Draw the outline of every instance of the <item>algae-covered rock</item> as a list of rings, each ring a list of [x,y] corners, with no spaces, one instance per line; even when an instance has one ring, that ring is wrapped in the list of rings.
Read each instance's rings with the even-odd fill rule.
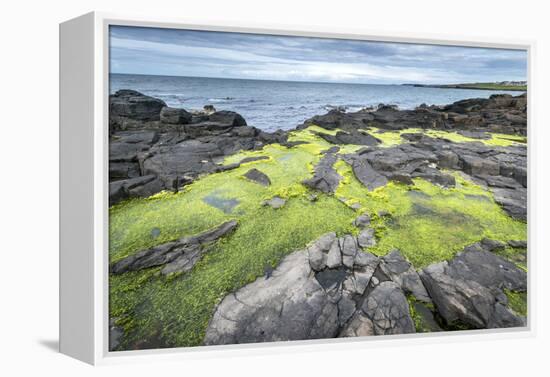
[[[164,266],[162,273],[167,274],[178,272],[182,272],[190,270],[206,250],[205,246],[232,232],[237,226],[237,221],[233,220],[224,223],[212,229],[194,236],[182,238],[176,241],[165,243],[146,250],[139,251],[111,265],[110,272],[113,274],[119,274],[131,271],[135,271],[157,266]]]
[[[263,186],[267,186],[271,185],[271,181],[267,175],[257,169],[253,168],[253,169],[248,170],[244,175],[246,178],[259,184]]]

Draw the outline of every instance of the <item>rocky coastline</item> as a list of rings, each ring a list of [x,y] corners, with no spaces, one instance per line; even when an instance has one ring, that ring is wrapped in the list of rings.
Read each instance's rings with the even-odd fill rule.
[[[248,125],[240,114],[207,106],[199,112],[170,108],[163,101],[132,90],[121,90],[110,96],[109,151],[109,205],[115,209],[132,199],[147,198],[163,192],[178,192],[208,176],[243,171],[240,177],[265,190],[270,190],[278,178],[254,164],[268,163],[273,157],[262,153],[268,146],[280,151],[307,150],[311,139],[323,146],[312,161],[308,175],[296,183],[297,194],[282,190],[258,203],[258,211],[283,211],[298,196],[313,206],[321,199],[338,197],[355,215],[348,232],[332,231],[310,240],[304,247],[282,251],[263,272],[217,297],[193,344],[210,345],[474,329],[526,326],[526,313],[516,301],[525,301],[527,289],[526,256],[526,238],[481,237],[446,259],[431,258],[426,265],[414,265],[406,254],[396,247],[383,255],[374,253],[382,235],[380,226],[398,226],[399,218],[393,219],[389,209],[369,213],[359,202],[343,196],[338,190],[352,179],[368,192],[375,193],[387,187],[414,191],[420,181],[426,182],[439,190],[455,190],[469,184],[488,194],[479,197],[466,193],[464,197],[496,203],[515,225],[527,222],[527,96],[494,95],[487,99],[468,99],[444,106],[420,106],[412,111],[384,105],[349,113],[335,109],[307,120],[294,130],[269,133]],[[137,248],[111,263],[111,275],[121,280],[130,274],[154,272],[154,279],[176,279],[193,271],[204,257],[245,225],[240,219],[232,219],[193,235],[162,242],[147,241],[152,247]],[[133,330],[128,319],[135,308],[111,314],[111,350],[182,345],[157,332],[143,343],[124,338]],[[415,211],[426,211],[421,197],[416,203]],[[225,215],[232,216],[232,208],[224,207]]]

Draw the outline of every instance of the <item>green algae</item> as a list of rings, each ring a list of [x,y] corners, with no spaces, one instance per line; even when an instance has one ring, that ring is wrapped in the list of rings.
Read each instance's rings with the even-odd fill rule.
[[[422,268],[432,263],[451,258],[466,246],[480,240],[485,237],[505,242],[511,239],[526,240],[526,224],[509,217],[493,199],[490,193],[481,187],[465,179],[459,173],[454,173],[457,184],[455,188],[446,189],[432,184],[422,179],[414,179],[414,187],[392,182],[383,187],[370,191],[355,178],[349,165],[341,160],[335,165],[338,173],[344,177],[335,194],[349,205],[360,204],[360,210],[373,215],[372,225],[375,229],[378,240],[377,245],[368,250],[378,255],[384,255],[395,248],[399,249],[416,268]],[[376,216],[381,211],[389,212],[390,216]]]
[[[236,169],[203,177],[176,194],[164,192],[145,199],[133,199],[110,208],[110,259],[112,263],[143,249],[211,228],[228,219],[235,219],[240,223],[233,234],[217,243],[189,273],[173,277],[163,277],[154,269],[110,276],[110,314],[125,331],[121,349],[132,348],[190,346],[200,344],[209,320],[216,305],[224,296],[263,275],[266,266],[275,267],[286,254],[303,247],[309,242],[330,231],[341,234],[353,232],[352,220],[357,216],[352,209],[330,196],[319,194],[314,202],[308,199],[308,189],[300,183],[311,176],[311,169],[318,160],[325,145],[305,144],[290,148],[270,144],[260,152],[243,152],[232,160],[262,154],[269,155],[270,159],[255,161],[253,166],[268,175],[272,182],[272,186],[265,187],[244,179],[243,174],[250,168],[247,163]],[[230,212],[209,204],[203,199],[213,195],[220,199],[239,201]],[[277,195],[288,199],[285,206],[277,210],[262,205],[262,201]],[[159,229],[157,237],[150,236],[152,228]],[[149,339],[147,344],[140,343],[140,339]]]
[[[367,133],[377,138],[382,141],[381,146],[384,147],[389,147],[408,142],[400,136],[407,133],[422,133],[426,136],[445,139],[456,143],[475,142],[480,142],[489,146],[510,146],[516,144],[524,144],[527,142],[527,138],[523,136],[497,133],[488,133],[492,137],[488,139],[477,139],[464,136],[456,132],[441,130],[414,128],[409,128],[401,130],[391,131],[393,130],[384,130],[374,127],[369,127],[369,130],[361,130],[361,132]]]
[[[340,129],[328,130],[315,125],[312,125],[303,130],[290,132],[288,139],[289,142],[298,141],[306,142],[312,145],[318,146],[322,146],[322,149],[327,149],[334,146],[334,144],[328,142],[316,134],[322,133],[324,134],[335,135],[338,131],[346,132]],[[344,154],[349,153],[353,153],[360,149],[365,147],[364,145],[346,144],[339,144],[340,149],[340,153]]]
[[[321,152],[333,146],[315,132],[337,133],[312,126],[304,130],[291,132],[289,141],[302,141],[306,143],[289,148],[274,144],[257,151],[246,151],[227,157],[222,164],[240,162],[243,158],[264,156],[268,158],[249,162],[235,169],[202,177],[178,193],[162,192],[148,198],[128,200],[110,208],[109,247],[111,263],[144,249],[209,229],[229,219],[236,219],[240,225],[234,233],[216,243],[188,273],[164,277],[157,268],[110,276],[110,315],[125,332],[120,349],[192,346],[201,344],[206,328],[217,303],[229,293],[262,276],[267,267],[275,267],[286,254],[303,247],[323,234],[332,231],[342,234],[357,232],[351,222],[362,212],[370,213],[378,241],[369,251],[381,256],[398,247],[416,268],[449,258],[465,246],[486,237],[503,241],[526,239],[526,224],[509,218],[494,201],[488,191],[456,174],[457,188],[444,189],[421,179],[415,179],[412,187],[392,182],[371,192],[357,180],[348,164],[340,160],[334,166],[342,178],[334,196],[318,193],[315,201],[310,200],[311,192],[301,182],[311,176],[315,165],[321,157]],[[272,183],[267,188],[242,177],[252,166],[268,175]],[[277,195],[287,199],[286,206],[276,210],[262,205],[262,201]],[[342,153],[351,153],[362,147],[357,145],[340,145]],[[506,249],[507,259],[514,259],[521,251]],[[374,135],[384,141],[385,133]]]
[[[116,317],[125,317],[129,316],[133,319],[124,323],[127,334],[124,340],[127,346],[135,344],[141,339],[150,339],[157,336],[159,345],[168,347],[197,345],[201,342],[209,320],[216,305],[224,296],[263,275],[267,266],[275,267],[283,256],[295,250],[302,248],[309,242],[330,231],[336,231],[340,234],[351,232],[353,211],[340,203],[325,195],[320,195],[316,201],[312,202],[303,197],[291,198],[285,206],[277,210],[267,207],[262,207],[239,220],[239,226],[233,235],[218,242],[190,272],[171,279],[156,275],[150,276],[151,272],[147,271],[111,276],[111,314]],[[136,285],[135,280],[143,277],[144,282]],[[160,334],[151,334],[152,329],[160,329]]]
[[[516,313],[521,316],[526,317],[528,309],[527,306],[527,292],[517,292],[509,290],[504,290],[508,300],[508,307]]]

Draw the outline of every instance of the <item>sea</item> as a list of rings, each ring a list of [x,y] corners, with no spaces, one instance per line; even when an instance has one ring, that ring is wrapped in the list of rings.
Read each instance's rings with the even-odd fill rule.
[[[120,89],[131,89],[164,100],[168,106],[190,110],[200,110],[206,105],[212,105],[218,110],[229,110],[237,112],[246,119],[247,124],[266,131],[285,130],[293,129],[311,116],[323,114],[334,108],[339,108],[349,112],[357,111],[363,108],[384,104],[395,105],[402,109],[412,109],[422,104],[433,105],[443,105],[467,98],[487,98],[493,94],[506,93],[519,96],[522,92],[419,87],[400,85],[388,85],[278,81],[239,79],[121,74],[110,74],[110,92],[113,93]]]

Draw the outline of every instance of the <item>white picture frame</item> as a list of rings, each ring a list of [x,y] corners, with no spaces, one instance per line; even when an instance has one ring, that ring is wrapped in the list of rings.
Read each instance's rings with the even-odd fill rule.
[[[532,123],[532,61],[535,45],[533,41],[499,40],[478,38],[444,37],[414,33],[389,33],[341,28],[304,28],[285,25],[258,25],[251,23],[242,24],[221,22],[210,23],[164,18],[146,18],[93,12],[60,24],[60,352],[91,364],[102,364],[155,359],[218,357],[237,354],[288,353],[297,348],[309,350],[340,350],[352,347],[375,347],[414,342],[420,344],[428,342],[473,341],[489,337],[493,339],[533,336],[535,316],[532,285],[536,271],[534,246],[530,241],[528,250],[529,282],[530,288],[528,298],[529,315],[527,327],[519,329],[473,330],[468,332],[318,340],[256,344],[109,352],[108,347],[108,170],[109,25],[119,25],[301,36],[364,40],[518,49],[526,50],[528,57],[528,127],[529,141],[537,136]],[[529,184],[528,209],[528,239],[533,240],[533,187]],[[533,175],[534,143],[528,142],[528,179]]]

